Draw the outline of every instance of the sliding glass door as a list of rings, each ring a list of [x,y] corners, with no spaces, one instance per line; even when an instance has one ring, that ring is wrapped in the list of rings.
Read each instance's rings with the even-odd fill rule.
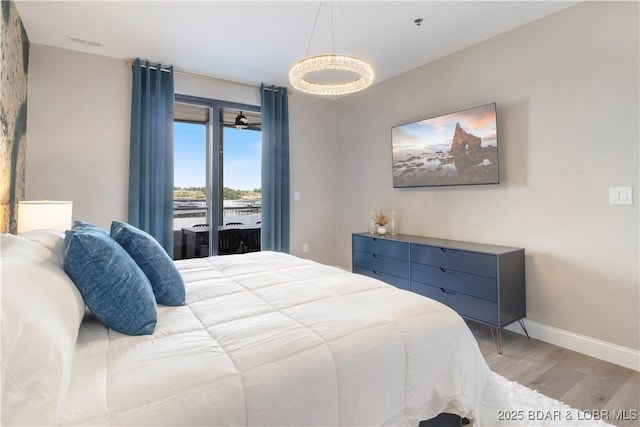
[[[187,96],[176,95],[174,133],[175,162],[174,187],[174,259],[190,258],[221,254],[241,253],[260,249],[261,205],[261,119],[259,107]]]

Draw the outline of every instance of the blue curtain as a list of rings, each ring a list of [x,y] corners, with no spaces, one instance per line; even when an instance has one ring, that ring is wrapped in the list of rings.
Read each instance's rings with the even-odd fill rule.
[[[164,68],[159,64],[142,63],[138,58],[132,64],[133,77],[132,96],[130,151],[128,222],[152,235],[161,244],[168,254],[172,256],[173,234],[173,109],[174,94],[173,67]]]
[[[288,98],[288,90],[284,87],[266,87],[262,83],[261,88],[262,141],[262,250],[270,250],[289,253],[290,225],[290,204],[289,147]]]

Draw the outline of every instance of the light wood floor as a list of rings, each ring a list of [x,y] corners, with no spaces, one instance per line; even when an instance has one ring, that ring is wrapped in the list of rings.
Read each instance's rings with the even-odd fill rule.
[[[503,354],[498,354],[492,337],[488,327],[471,322],[467,322],[478,343],[488,365],[493,371],[506,378],[519,383],[557,400],[561,401],[574,408],[583,410],[595,415],[599,410],[626,410],[629,418],[633,418],[633,410],[636,416],[635,420],[620,421],[609,418],[606,422],[620,426],[640,426],[640,373],[636,371],[613,364],[534,339],[528,340],[525,336],[506,330],[502,330]]]

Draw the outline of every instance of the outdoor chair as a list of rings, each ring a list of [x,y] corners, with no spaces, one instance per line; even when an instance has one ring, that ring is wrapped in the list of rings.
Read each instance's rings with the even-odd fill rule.
[[[226,230],[220,230],[218,233],[218,254],[222,255],[244,253],[244,241],[243,243],[244,234],[242,230],[238,229],[228,229]]]
[[[244,238],[244,242],[245,246],[247,252],[255,252],[261,250],[261,229],[252,229],[246,230]]]

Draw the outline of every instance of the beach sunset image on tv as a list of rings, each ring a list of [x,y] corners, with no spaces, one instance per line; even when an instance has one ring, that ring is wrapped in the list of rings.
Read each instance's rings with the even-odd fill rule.
[[[392,131],[393,187],[438,186],[476,184],[499,184],[498,147],[496,109],[496,103],[478,107],[394,127]]]

